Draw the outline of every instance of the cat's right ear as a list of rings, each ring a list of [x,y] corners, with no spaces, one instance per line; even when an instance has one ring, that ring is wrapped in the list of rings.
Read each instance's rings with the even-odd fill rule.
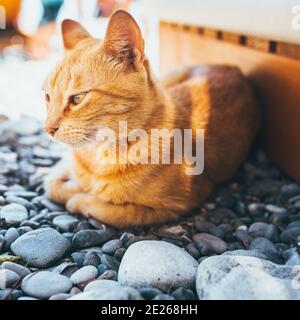
[[[103,44],[104,51],[109,55],[120,62],[124,63],[127,68],[133,68],[136,70],[140,69],[143,63],[144,57],[144,41],[140,29],[138,25],[134,19],[127,11],[121,10],[117,10],[110,18],[106,33]]]
[[[91,37],[91,36],[85,28],[79,23],[75,21],[70,19],[67,19],[62,22],[62,35],[64,46],[66,50],[70,50],[74,48],[80,41]]]

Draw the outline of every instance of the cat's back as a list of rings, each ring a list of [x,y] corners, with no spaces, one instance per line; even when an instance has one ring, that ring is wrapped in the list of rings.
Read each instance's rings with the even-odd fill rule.
[[[205,129],[205,165],[214,181],[222,181],[233,174],[238,164],[245,159],[246,155],[258,129],[260,120],[260,112],[254,92],[248,80],[241,72],[238,68],[232,66],[216,65],[202,65],[188,68],[179,72],[169,84],[165,85],[175,106],[175,125],[179,128],[192,128]],[[220,167],[220,159],[224,159]]]

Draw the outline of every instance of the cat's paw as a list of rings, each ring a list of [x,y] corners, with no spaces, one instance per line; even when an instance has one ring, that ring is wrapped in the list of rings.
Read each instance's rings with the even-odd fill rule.
[[[88,196],[84,193],[78,193],[74,195],[67,201],[66,206],[67,211],[73,214],[82,214],[87,216],[89,215],[85,214],[84,210],[81,209],[84,208],[85,197]]]
[[[46,179],[45,180],[44,187],[47,197],[48,197],[54,201],[60,203],[65,203],[74,195],[80,192],[81,192],[81,190],[78,184],[73,180],[68,180],[65,176],[59,177],[51,177],[51,176]]]

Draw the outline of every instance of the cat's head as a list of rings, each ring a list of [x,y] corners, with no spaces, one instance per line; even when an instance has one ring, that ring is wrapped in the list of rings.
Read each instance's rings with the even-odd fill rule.
[[[114,13],[110,19],[104,40],[95,39],[77,22],[70,20],[62,21],[62,33],[64,45],[66,50],[64,58],[47,79],[44,86],[47,109],[47,117],[44,129],[56,139],[74,147],[79,147],[87,143],[95,141],[97,132],[100,127],[108,127],[116,131],[120,120],[128,122],[130,126],[139,128],[143,115],[148,112],[143,109],[143,103],[147,90],[147,73],[144,66],[144,42],[139,27],[130,14],[120,9]]]

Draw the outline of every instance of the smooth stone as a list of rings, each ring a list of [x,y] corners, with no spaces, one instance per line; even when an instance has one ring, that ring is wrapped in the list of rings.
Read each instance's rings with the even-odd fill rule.
[[[32,272],[27,268],[19,264],[13,262],[7,261],[6,261],[1,264],[1,268],[2,268],[13,271],[18,274],[21,278],[23,278]]]
[[[113,257],[118,261],[120,262],[122,259],[126,251],[126,249],[124,248],[121,248],[117,249],[114,253]]]
[[[6,223],[10,225],[19,225],[22,221],[26,220],[28,216],[28,212],[26,208],[27,207],[21,206],[23,205],[12,203],[14,204],[9,204],[1,208],[0,214],[0,218],[5,220]]]
[[[300,227],[290,227],[292,228],[288,228],[281,233],[280,236],[281,241],[285,242],[290,244],[298,242],[297,241],[297,237],[300,236]]]
[[[207,233],[201,233],[193,235],[193,239],[195,242],[202,241],[208,243],[215,253],[220,254],[226,251],[227,249],[227,244],[221,239],[217,237]]]
[[[118,282],[123,285],[137,288],[142,287],[155,287],[160,289],[163,291],[167,291],[172,288],[185,287],[189,288],[194,286],[196,270],[198,266],[198,262],[190,255],[185,250],[167,242],[161,241],[149,240],[134,243],[128,248],[121,262],[118,275]]]
[[[255,238],[251,243],[249,249],[252,250],[256,249],[257,250],[264,254],[268,259],[269,260],[274,261],[272,262],[280,263],[281,261],[279,252],[276,246],[269,240],[265,238],[259,237],[257,238]]]
[[[15,286],[20,279],[20,276],[15,272],[11,270],[5,269],[0,269],[0,289],[13,288],[11,287]]]
[[[60,274],[48,271],[40,271],[33,274],[26,276],[23,280],[21,286],[22,289],[27,295],[42,299],[46,299],[56,294],[61,293],[65,293],[69,291],[72,287],[72,281],[68,278]]]
[[[0,235],[0,253],[4,247],[5,243],[5,237],[2,235]]]
[[[259,237],[263,237],[269,239],[270,241],[277,242],[279,238],[277,228],[272,224],[270,224],[262,222],[256,222],[251,225],[249,229],[249,233],[252,237],[256,238]]]
[[[300,255],[297,250],[296,248],[293,248],[289,249],[285,252],[284,253],[285,256],[287,256],[287,262],[286,260],[285,265],[294,266],[300,266]]]
[[[105,243],[102,247],[102,252],[106,254],[112,255],[118,249],[123,248],[123,244],[121,240],[117,239],[113,239]]]
[[[72,246],[75,248],[86,248],[94,246],[99,246],[111,239],[112,237],[111,233],[105,230],[95,230],[89,229],[87,230],[82,230],[76,233],[73,238],[72,241]]]
[[[189,243],[185,248],[188,253],[196,259],[196,260],[200,258],[201,254],[200,252],[193,243]]]
[[[195,300],[195,296],[192,290],[184,288],[179,288],[177,289],[171,293],[175,300]]]
[[[282,195],[286,198],[290,198],[295,196],[299,194],[300,194],[300,187],[295,183],[289,183],[291,184],[286,184],[282,186],[281,191]]]
[[[73,252],[71,255],[71,256],[73,260],[77,265],[78,267],[82,267],[83,265],[85,254],[82,252]]]
[[[55,226],[59,227],[63,232],[71,231],[76,227],[79,221],[77,218],[69,215],[60,215],[56,217],[55,217],[52,222]]]
[[[142,296],[145,300],[151,300],[156,296],[162,294],[162,293],[159,289],[151,287],[147,287],[145,288],[138,288],[138,290]]]
[[[107,291],[103,291],[102,289],[98,290],[92,290],[77,294],[68,299],[69,300],[127,300],[129,299],[129,295],[127,291],[125,290],[120,290],[120,288],[119,288]]]
[[[249,234],[248,231],[246,231],[242,229],[237,229],[239,230],[236,230],[235,234],[234,234],[237,239],[237,240],[241,241],[245,248],[248,248],[250,244],[253,239]]]
[[[110,280],[105,280],[99,279],[101,280],[96,280],[89,283],[88,283],[84,289],[84,292],[96,290],[101,290],[106,291],[114,289],[122,288],[120,284],[116,281]]]
[[[56,261],[63,257],[70,248],[70,243],[60,233],[55,230],[51,228],[42,228],[28,232],[21,236],[15,241],[11,244],[11,249],[14,254],[19,256],[30,265],[34,267],[43,268],[52,265]]]
[[[38,299],[33,297],[27,296],[23,296],[17,299],[20,300],[40,300]]]
[[[101,264],[101,262],[100,258],[98,254],[94,252],[87,252],[84,257],[83,264],[83,266],[86,266],[91,265],[97,267]]]
[[[261,259],[268,259],[266,255],[265,255],[260,251],[256,249],[248,250],[239,249],[239,250],[228,251],[223,253],[222,255],[243,256],[255,257]]]
[[[197,272],[196,287],[199,300],[279,300],[300,299],[300,294],[299,290],[293,289],[293,279],[295,282],[295,277],[299,279],[300,274],[300,270],[296,271],[293,268],[275,264],[269,261],[247,256],[236,256],[222,255],[207,258],[200,264]]]
[[[173,296],[166,294],[160,294],[156,296],[151,300],[175,300]]]
[[[71,294],[63,293],[57,293],[59,294],[55,294],[50,297],[49,300],[66,300],[72,296]]]
[[[98,276],[98,271],[96,267],[92,266],[86,266],[84,267],[83,267],[74,273],[72,275],[70,278],[74,285],[76,285],[87,282],[94,279]]]
[[[10,227],[5,234],[5,247],[4,245],[5,250],[10,250],[11,244],[19,237],[19,233],[17,229],[13,227]]]
[[[101,264],[107,265],[108,269],[118,271],[120,264],[121,263],[112,257],[106,254],[102,254],[100,258],[101,258]]]

